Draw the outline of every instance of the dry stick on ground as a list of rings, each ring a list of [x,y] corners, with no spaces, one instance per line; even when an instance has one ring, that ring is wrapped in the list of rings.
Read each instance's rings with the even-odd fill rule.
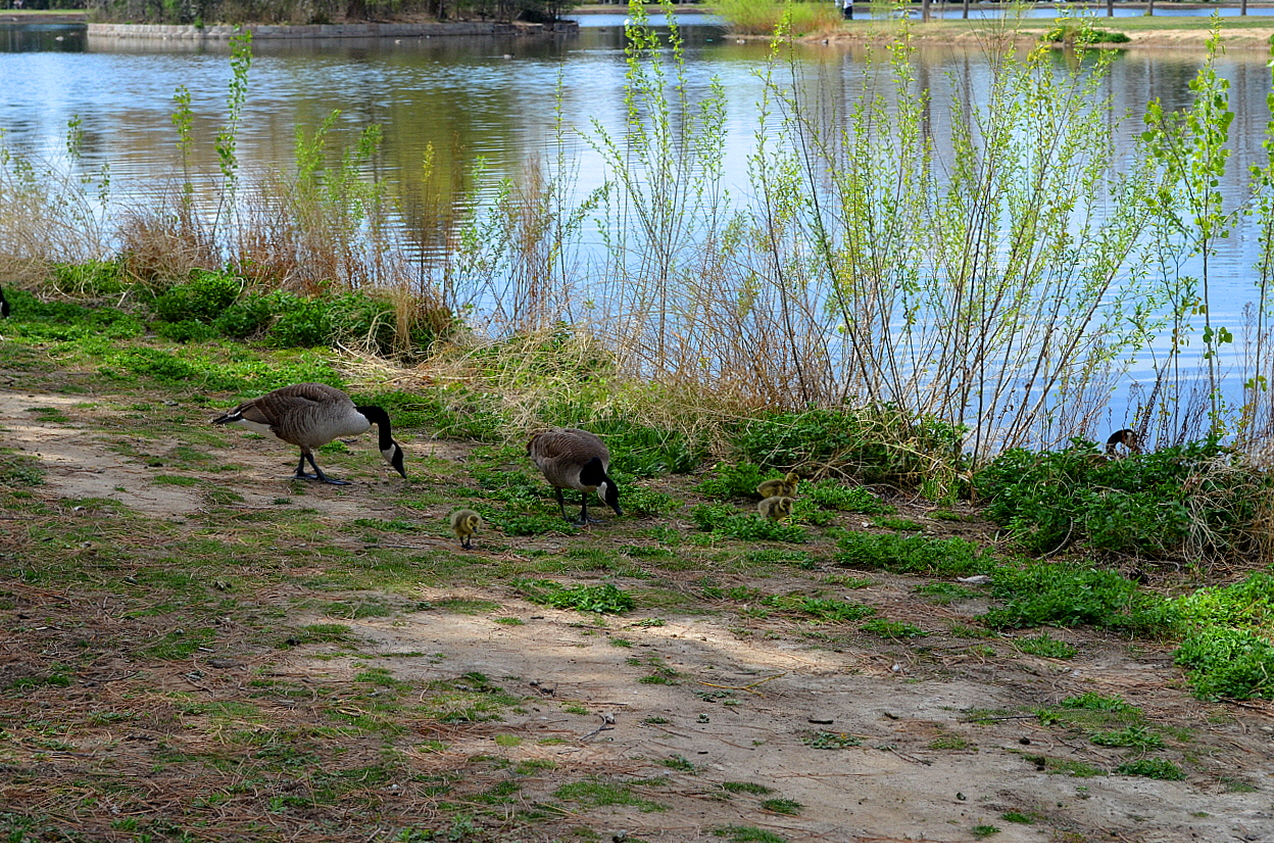
[[[733,686],[714,683],[699,680],[699,684],[720,689],[744,691],[760,695],[760,692],[754,690],[755,687],[788,674],[785,672],[749,684],[744,686]]]

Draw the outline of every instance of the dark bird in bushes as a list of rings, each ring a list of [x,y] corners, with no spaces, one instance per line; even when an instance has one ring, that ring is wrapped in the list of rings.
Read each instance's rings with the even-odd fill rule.
[[[465,549],[472,549],[471,538],[482,525],[482,517],[476,512],[469,509],[459,509],[450,514],[450,524],[454,533],[461,541],[461,546]]]
[[[563,516],[567,521],[578,526],[600,522],[589,517],[587,510],[588,494],[595,491],[604,503],[611,507],[618,515],[622,515],[617,487],[607,473],[610,459],[609,451],[600,438],[591,432],[573,428],[555,428],[534,434],[527,444],[527,455],[554,488]],[[573,520],[566,514],[563,489],[580,490],[582,508],[578,519]]]
[[[0,288],[0,317],[8,317],[10,313],[10,306],[4,296],[2,288]]]
[[[1105,452],[1108,456],[1115,456],[1117,446],[1122,444],[1126,447],[1129,453],[1138,454],[1142,453],[1140,438],[1134,429],[1126,428],[1113,432],[1107,440]]]
[[[758,485],[757,491],[762,498],[777,497],[790,497],[795,494],[800,478],[795,472],[788,472],[784,478],[767,480]]]
[[[760,501],[757,505],[758,512],[761,516],[770,520],[777,521],[790,515],[794,504],[794,499],[789,496],[771,496]]]
[[[316,463],[311,451],[339,437],[362,434],[374,423],[379,428],[379,448],[386,461],[404,478],[403,451],[392,437],[390,420],[385,410],[376,406],[355,406],[348,394],[324,384],[303,383],[284,387],[244,403],[228,413],[211,420],[214,425],[234,424],[274,437],[300,448],[300,459],[295,474],[296,479],[315,479],[332,485],[348,485],[348,481],[328,478]],[[315,471],[313,475],[304,472],[307,459]]]

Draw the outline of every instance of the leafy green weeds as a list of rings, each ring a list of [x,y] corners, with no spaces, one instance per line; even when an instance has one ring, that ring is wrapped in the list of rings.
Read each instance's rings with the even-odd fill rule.
[[[879,534],[852,532],[843,536],[838,543],[841,551],[836,556],[838,564],[845,566],[892,571],[899,573],[930,575],[964,576],[989,572],[997,564],[993,558],[969,541],[959,538],[934,538],[923,536],[902,536],[893,533]]]
[[[609,583],[592,586],[579,585],[567,586],[548,580],[517,580],[513,584],[527,599],[533,602],[554,607],[603,614],[621,614],[634,608],[637,603],[632,596]]]
[[[991,609],[980,619],[991,628],[1028,627],[1049,624],[1065,627],[1088,625],[1101,628],[1123,629],[1144,634],[1165,631],[1171,628],[1173,618],[1162,600],[1140,591],[1136,583],[1111,570],[1041,562],[1019,568],[1001,567],[993,574],[992,593],[1007,602],[1004,606]]]

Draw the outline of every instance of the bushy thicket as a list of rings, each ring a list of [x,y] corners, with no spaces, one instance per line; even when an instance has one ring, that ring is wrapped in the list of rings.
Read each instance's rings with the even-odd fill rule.
[[[796,469],[841,474],[865,483],[885,483],[907,488],[920,488],[938,481],[938,485],[925,491],[939,497],[951,490],[951,484],[962,463],[961,445],[964,429],[931,417],[911,418],[902,407],[886,404],[790,412],[771,413],[745,422],[731,441],[742,456],[749,460],[784,471]]]
[[[323,297],[310,297],[283,290],[263,292],[245,289],[244,280],[230,273],[196,271],[189,281],[176,284],[156,296],[150,306],[157,320],[153,329],[162,337],[179,342],[202,341],[222,337],[259,340],[275,348],[310,347],[324,345],[357,347],[390,359],[412,351],[428,349],[432,342],[452,328],[448,314],[419,313],[403,331],[394,302],[384,294],[350,291]]]
[[[1005,527],[1019,548],[1033,555],[1052,553],[1075,544],[1106,554],[1125,554],[1179,558],[1184,557],[1239,556],[1264,552],[1258,533],[1259,508],[1270,493],[1270,479],[1243,469],[1239,457],[1211,440],[1187,444],[1110,460],[1091,443],[1076,439],[1066,450],[1037,452],[1016,448],[1002,453],[975,475],[975,493],[987,506],[987,514]]]

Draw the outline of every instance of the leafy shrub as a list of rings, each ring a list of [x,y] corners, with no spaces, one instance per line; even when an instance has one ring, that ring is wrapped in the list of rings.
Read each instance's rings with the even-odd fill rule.
[[[1205,441],[1115,460],[1104,460],[1093,443],[1077,439],[1064,451],[1036,453],[1017,448],[1004,452],[976,474],[973,486],[987,502],[987,515],[1006,528],[1019,547],[1032,554],[1049,553],[1078,541],[1107,554],[1182,555],[1186,547],[1202,545],[1221,554],[1237,555],[1245,552],[1250,541],[1245,532],[1256,519],[1257,489],[1269,489],[1271,479],[1242,473],[1234,458],[1214,442]]]
[[[742,498],[755,498],[757,486],[772,475],[754,463],[746,461],[731,463],[718,463],[698,484],[694,489],[700,494],[718,500],[724,500]]]
[[[178,322],[161,322],[156,325],[155,331],[158,336],[178,343],[203,342],[219,337],[220,333],[217,327],[192,319],[185,319]]]
[[[915,593],[925,595],[930,603],[941,605],[948,605],[958,600],[967,600],[977,596],[978,592],[970,588],[953,583],[939,581],[925,584],[918,586],[914,589]]]
[[[992,609],[980,618],[991,628],[1027,627],[1047,624],[1064,627],[1083,625],[1105,628],[1125,628],[1142,632],[1162,630],[1169,626],[1172,615],[1165,601],[1153,596],[1140,593],[1136,583],[1113,571],[1049,563],[1032,563],[1023,568],[1001,567],[994,572],[992,583],[992,594],[1007,601],[1005,607]]]
[[[271,298],[263,294],[248,293],[224,310],[214,321],[216,328],[225,336],[237,339],[245,339],[263,334],[267,329],[274,314]]]
[[[799,413],[774,413],[746,422],[732,442],[746,459],[786,471],[800,465],[821,465],[867,483],[884,483],[915,488],[943,473],[954,474],[962,462],[961,449],[963,429],[931,417],[913,419],[897,406],[887,404],[854,409],[829,410],[817,409]]]
[[[131,314],[112,307],[89,307],[62,301],[42,301],[26,291],[10,287],[4,293],[11,306],[11,313],[7,325],[21,325],[21,335],[32,339],[43,338],[64,340],[76,338],[114,339],[136,337],[145,333],[145,325]]]
[[[621,503],[625,513],[638,517],[667,515],[679,509],[681,505],[679,501],[668,494],[657,490],[634,485],[627,482],[628,478],[622,474],[614,478],[623,491]]]
[[[1183,641],[1175,656],[1175,662],[1187,669],[1187,677],[1200,699],[1274,699],[1274,648],[1269,641],[1248,630],[1213,628],[1192,632]]]
[[[1274,575],[1264,572],[1255,572],[1242,581],[1228,585],[1204,587],[1174,600],[1174,605],[1184,622],[1202,627],[1212,625],[1274,629]]]
[[[882,515],[890,515],[896,513],[896,508],[881,501],[879,497],[869,490],[860,486],[849,486],[834,480],[824,479],[811,484],[803,485],[800,489],[801,495],[828,509],[865,514]]]
[[[1119,44],[1130,42],[1130,37],[1123,32],[1113,31],[1095,26],[1088,18],[1063,18],[1042,36],[1042,40],[1054,43],[1064,43],[1068,45],[1085,46],[1104,43]]]
[[[125,280],[121,263],[116,261],[88,260],[76,263],[56,263],[51,266],[52,281],[55,288],[65,293],[88,297],[117,297],[125,290]]]
[[[825,526],[833,520],[834,514],[819,507],[817,503],[808,498],[798,497],[794,502],[790,518],[792,522],[816,526]]]
[[[847,566],[873,568],[902,573],[916,574],[967,575],[989,572],[996,564],[989,554],[985,554],[975,545],[961,538],[931,538],[926,536],[851,532],[842,537],[838,543],[841,551],[836,558],[838,564]]]
[[[280,291],[269,295],[274,320],[265,333],[265,340],[268,345],[278,348],[307,348],[328,344],[332,337],[333,323],[330,304],[320,299],[311,299]]]
[[[152,309],[160,320],[170,323],[178,323],[190,321],[211,325],[241,294],[243,287],[242,280],[232,275],[217,272],[199,271],[194,274],[190,281],[172,286],[153,301]]]

